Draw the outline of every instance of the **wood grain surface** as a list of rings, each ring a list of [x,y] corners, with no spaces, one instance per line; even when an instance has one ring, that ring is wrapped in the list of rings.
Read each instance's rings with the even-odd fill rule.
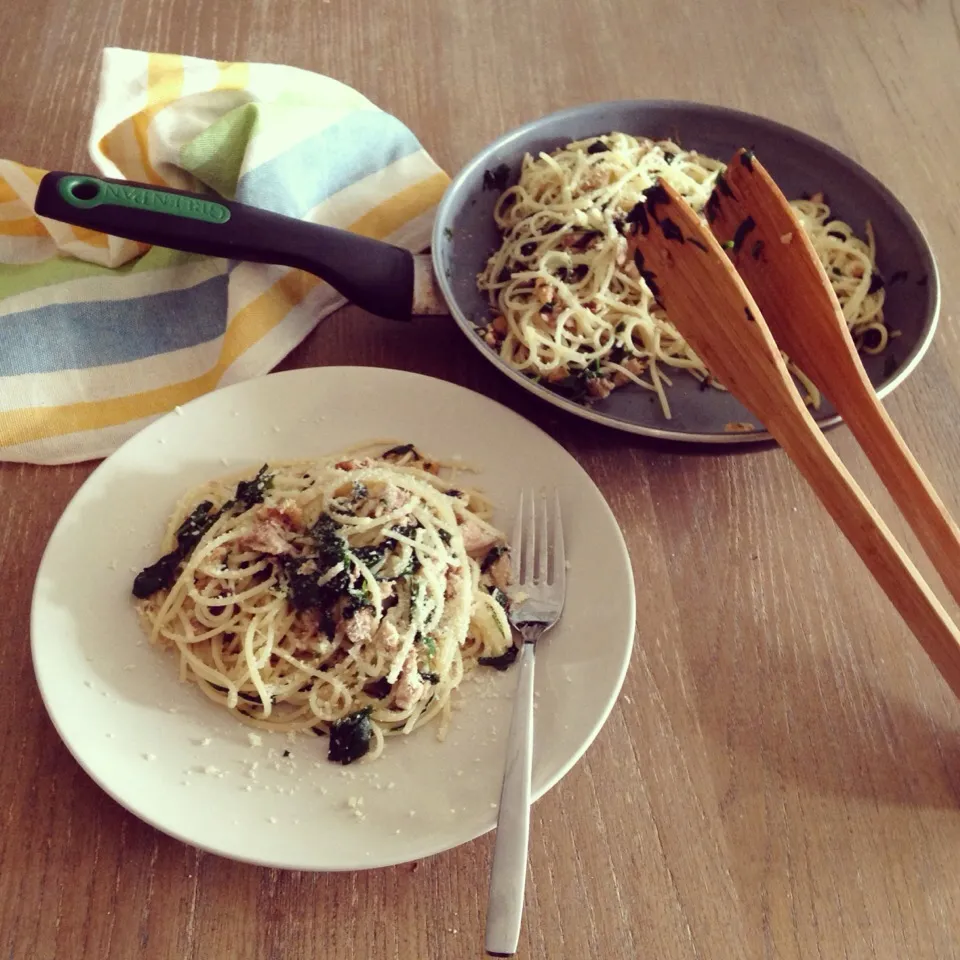
[[[960,956],[960,707],[781,451],[709,455],[641,442],[558,415],[497,374],[449,323],[427,318],[404,328],[348,308],[322,325],[284,366],[359,363],[399,367],[450,379],[514,405],[570,449],[600,485],[623,528],[636,567],[638,640],[623,696],[586,759],[535,807],[522,956],[526,960],[678,960],[682,958],[901,958],[939,960]],[[938,254],[944,285],[944,311],[934,350],[887,406],[952,512],[960,513],[960,374],[954,372],[960,291],[960,2],[944,0],[686,0],[671,5],[638,0],[486,0],[248,0],[84,0],[11,0],[0,5],[0,155],[44,167],[89,168],[84,146],[96,93],[99,51],[108,44],[231,59],[285,62],[336,76],[404,119],[451,172],[503,130],[566,104],[620,97],[684,97],[741,107],[802,128],[856,157],[892,188],[918,217]],[[7,958],[189,958],[193,960],[429,960],[480,956],[491,837],[415,865],[343,876],[290,873],[236,864],[187,848],[138,821],[100,791],[69,756],[44,713],[29,661],[29,607],[33,580],[47,536],[91,465],[49,469],[0,464],[0,567],[7,583],[0,621],[0,956]],[[845,429],[829,438],[926,574],[930,569]]]

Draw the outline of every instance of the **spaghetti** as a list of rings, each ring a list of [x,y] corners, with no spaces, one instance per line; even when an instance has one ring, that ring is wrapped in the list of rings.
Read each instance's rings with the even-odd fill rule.
[[[490,524],[491,506],[479,493],[453,487],[450,468],[426,459],[411,444],[385,450],[361,450],[315,460],[266,465],[251,480],[213,481],[185,496],[170,521],[164,539],[165,556],[136,576],[133,589],[139,613],[151,640],[178,653],[181,679],[196,683],[205,695],[251,726],[277,731],[307,731],[329,736],[328,759],[343,763],[381,754],[387,734],[407,734],[437,718],[441,739],[449,721],[452,695],[467,671],[480,663],[505,669],[516,655],[506,614],[510,566],[504,536]]]
[[[685,370],[706,385],[720,387],[657,303],[627,251],[626,231],[634,208],[659,178],[665,180],[701,215],[724,164],[668,140],[654,141],[616,132],[571,143],[553,153],[524,157],[519,182],[502,193],[493,212],[503,240],[478,277],[478,287],[487,295],[494,318],[483,331],[484,338],[510,366],[577,400],[600,400],[622,385],[633,383],[657,395],[665,418],[671,415],[665,388],[673,383],[668,371]],[[875,241],[868,222],[865,242],[857,237],[849,225],[832,218],[829,205],[820,196],[791,203],[827,273],[858,347],[874,354],[882,351],[892,335],[883,321],[884,282],[876,268]],[[791,365],[813,405],[819,407],[820,395],[810,381]]]

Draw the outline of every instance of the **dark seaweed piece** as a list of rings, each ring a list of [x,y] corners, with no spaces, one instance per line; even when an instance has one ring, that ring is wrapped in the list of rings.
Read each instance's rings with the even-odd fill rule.
[[[427,671],[421,671],[418,671],[420,676],[424,681],[434,685],[438,684],[440,681],[440,677],[438,673]]]
[[[340,561],[346,561],[346,543],[340,535],[340,524],[324,512],[318,518],[310,530],[310,534],[316,542],[318,549],[318,559],[326,565],[331,566]]]
[[[537,250],[537,243],[534,241],[530,241],[521,245],[520,250],[521,255],[526,256],[532,255]]]
[[[747,235],[754,229],[756,225],[752,216],[748,216],[739,224],[735,233],[733,240],[733,249],[736,254],[739,251]]]
[[[440,539],[445,545],[450,545],[452,539],[451,535],[446,529],[438,528],[437,532]]]
[[[145,599],[162,589],[170,587],[175,582],[177,569],[183,558],[178,550],[174,550],[138,573],[134,581],[132,589],[133,595],[139,599]]]
[[[282,758],[287,758],[291,756],[291,752],[288,748],[283,751]]]
[[[478,661],[480,665],[491,667],[501,672],[506,670],[515,662],[519,652],[519,647],[512,643],[503,653],[498,656],[492,657],[480,657]]]
[[[749,322],[755,322],[755,318],[749,308],[745,307],[744,309],[746,318]]]
[[[898,361],[896,355],[891,353],[886,358],[883,371],[883,375],[885,379],[891,377],[898,367]]]
[[[719,196],[716,190],[712,190],[705,207],[705,211],[708,222],[712,223],[719,214],[719,205],[720,203]]]
[[[690,237],[686,240],[696,247],[704,252],[709,252],[708,247],[702,242],[698,239],[694,237]]]
[[[409,454],[413,454],[415,460],[420,461],[424,459],[412,443],[408,443],[390,448],[381,454],[381,459],[392,461],[400,459]]]
[[[827,236],[835,238],[844,241],[846,240],[846,235],[839,231],[828,231]]]
[[[664,159],[667,164],[672,164],[672,163],[676,157],[676,154],[664,151]]]
[[[490,592],[490,594],[504,610],[509,610],[509,599],[505,592],[496,587],[495,586]]]
[[[717,177],[715,181],[716,187],[724,195],[732,198],[734,195],[732,190],[721,173]]]
[[[453,229],[449,227],[445,227],[443,231],[445,239],[449,241],[453,239]]]
[[[661,228],[665,239],[673,241],[679,240],[681,244],[686,242],[679,227],[669,217],[660,222]]]
[[[586,152],[589,154],[598,154],[604,152],[609,152],[610,148],[600,140],[598,139],[588,147]]]
[[[659,304],[660,300],[660,292],[658,284],[655,281],[656,274],[651,271],[643,271],[641,275],[651,293]]]
[[[392,686],[388,681],[386,677],[381,677],[374,681],[367,683],[363,688],[363,692],[369,696],[379,699],[384,699],[389,696],[392,690]]]
[[[487,553],[481,562],[480,568],[482,572],[486,572],[505,554],[509,552],[509,548],[505,545],[494,545]]]
[[[647,211],[654,220],[659,222],[656,212],[657,206],[661,206],[669,204],[670,200],[666,190],[659,181],[645,193],[645,200]]]
[[[221,511],[213,509],[211,501],[202,501],[181,524],[176,533],[177,547],[154,563],[141,570],[136,576],[132,589],[133,595],[139,599],[145,599],[160,590],[172,586],[180,563],[189,556],[195,546],[221,515]]]
[[[751,250],[751,255],[755,260],[759,258],[766,243],[761,239],[757,239],[754,243]]]
[[[916,281],[916,285],[922,287],[926,287],[928,283],[929,278],[927,274],[925,273]]]
[[[699,382],[699,389],[701,392],[707,390],[710,386],[709,378],[705,378]]]
[[[510,175],[510,169],[507,164],[502,163],[492,170],[485,170],[483,174],[482,190],[495,190],[499,192],[505,191],[507,187],[507,182]]]
[[[754,153],[752,149],[744,149],[740,155],[740,161],[743,166],[752,171],[753,167]]]
[[[640,227],[642,234],[645,235],[649,232],[649,221],[643,199],[631,209],[631,211],[627,214],[625,222],[629,224],[638,223]]]
[[[371,707],[367,707],[334,722],[331,727],[328,760],[346,765],[364,756],[369,750],[372,733],[372,724],[370,720]]]
[[[315,735],[319,737],[323,737],[327,735],[327,732],[323,728],[318,726],[315,726],[310,728]]]
[[[265,463],[252,480],[239,482],[234,497],[234,502],[246,510],[263,501],[266,493],[271,489],[273,482],[273,475],[267,473],[268,467]]]
[[[892,275],[888,284],[891,285],[901,282],[905,282],[908,278],[908,271],[904,270],[897,270]]]
[[[352,550],[353,555],[361,562],[367,566],[372,567],[384,560],[388,548],[382,544],[359,547]]]
[[[584,402],[586,398],[586,378],[581,376],[574,375],[570,375],[562,379],[549,382],[547,385],[550,389],[559,394],[574,402]]]
[[[175,535],[179,549],[184,556],[191,551],[219,517],[221,511],[214,511],[211,501],[202,501],[182,523],[178,529]]]
[[[875,269],[871,277],[870,284],[868,288],[868,294],[874,293],[884,288],[885,284],[882,274]]]

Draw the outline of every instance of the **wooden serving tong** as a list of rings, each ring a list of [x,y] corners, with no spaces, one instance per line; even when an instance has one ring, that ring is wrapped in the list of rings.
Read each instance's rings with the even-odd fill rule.
[[[706,209],[710,230],[684,200],[663,181],[648,191],[629,244],[639,270],[675,326],[718,381],[752,411],[793,460],[958,697],[960,693],[960,631],[824,437],[799,394],[781,356],[781,348],[831,400],[860,443],[953,596],[960,603],[960,532],[877,398],[861,364],[840,307],[825,272],[786,199],[752,152],[740,150],[718,182]],[[732,247],[729,259],[721,243]]]

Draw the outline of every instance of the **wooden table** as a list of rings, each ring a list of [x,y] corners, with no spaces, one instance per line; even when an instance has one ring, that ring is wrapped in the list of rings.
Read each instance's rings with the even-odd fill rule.
[[[389,365],[454,380],[511,404],[552,433],[576,455],[604,491],[625,532],[637,572],[638,640],[623,696],[588,756],[535,809],[521,957],[555,960],[678,960],[682,958],[944,958],[960,956],[960,709],[865,570],[779,450],[720,456],[651,445],[560,416],[495,373],[451,325],[425,320],[405,329],[348,308],[321,326],[284,366],[353,363]],[[620,97],[682,97],[739,106],[805,129],[861,160],[904,200],[925,227],[942,265],[944,308],[934,350],[888,407],[952,510],[960,514],[960,376],[948,358],[960,349],[954,314],[960,300],[960,2],[956,0],[749,0],[675,3],[428,0],[252,0],[153,0],[137,6],[105,0],[0,3],[0,154],[44,167],[82,167],[102,45],[113,44],[228,59],[284,62],[334,75],[404,119],[450,171],[508,127],[567,104]],[[412,866],[348,875],[298,874],[239,865],[186,847],[146,826],[106,797],[69,756],[44,713],[29,664],[28,617],[33,577],[52,525],[92,466],[54,468],[0,466],[0,566],[7,586],[0,623],[0,955],[21,960],[104,958],[456,960],[480,955],[491,837]],[[918,552],[847,433],[841,428],[830,439],[917,557]]]

